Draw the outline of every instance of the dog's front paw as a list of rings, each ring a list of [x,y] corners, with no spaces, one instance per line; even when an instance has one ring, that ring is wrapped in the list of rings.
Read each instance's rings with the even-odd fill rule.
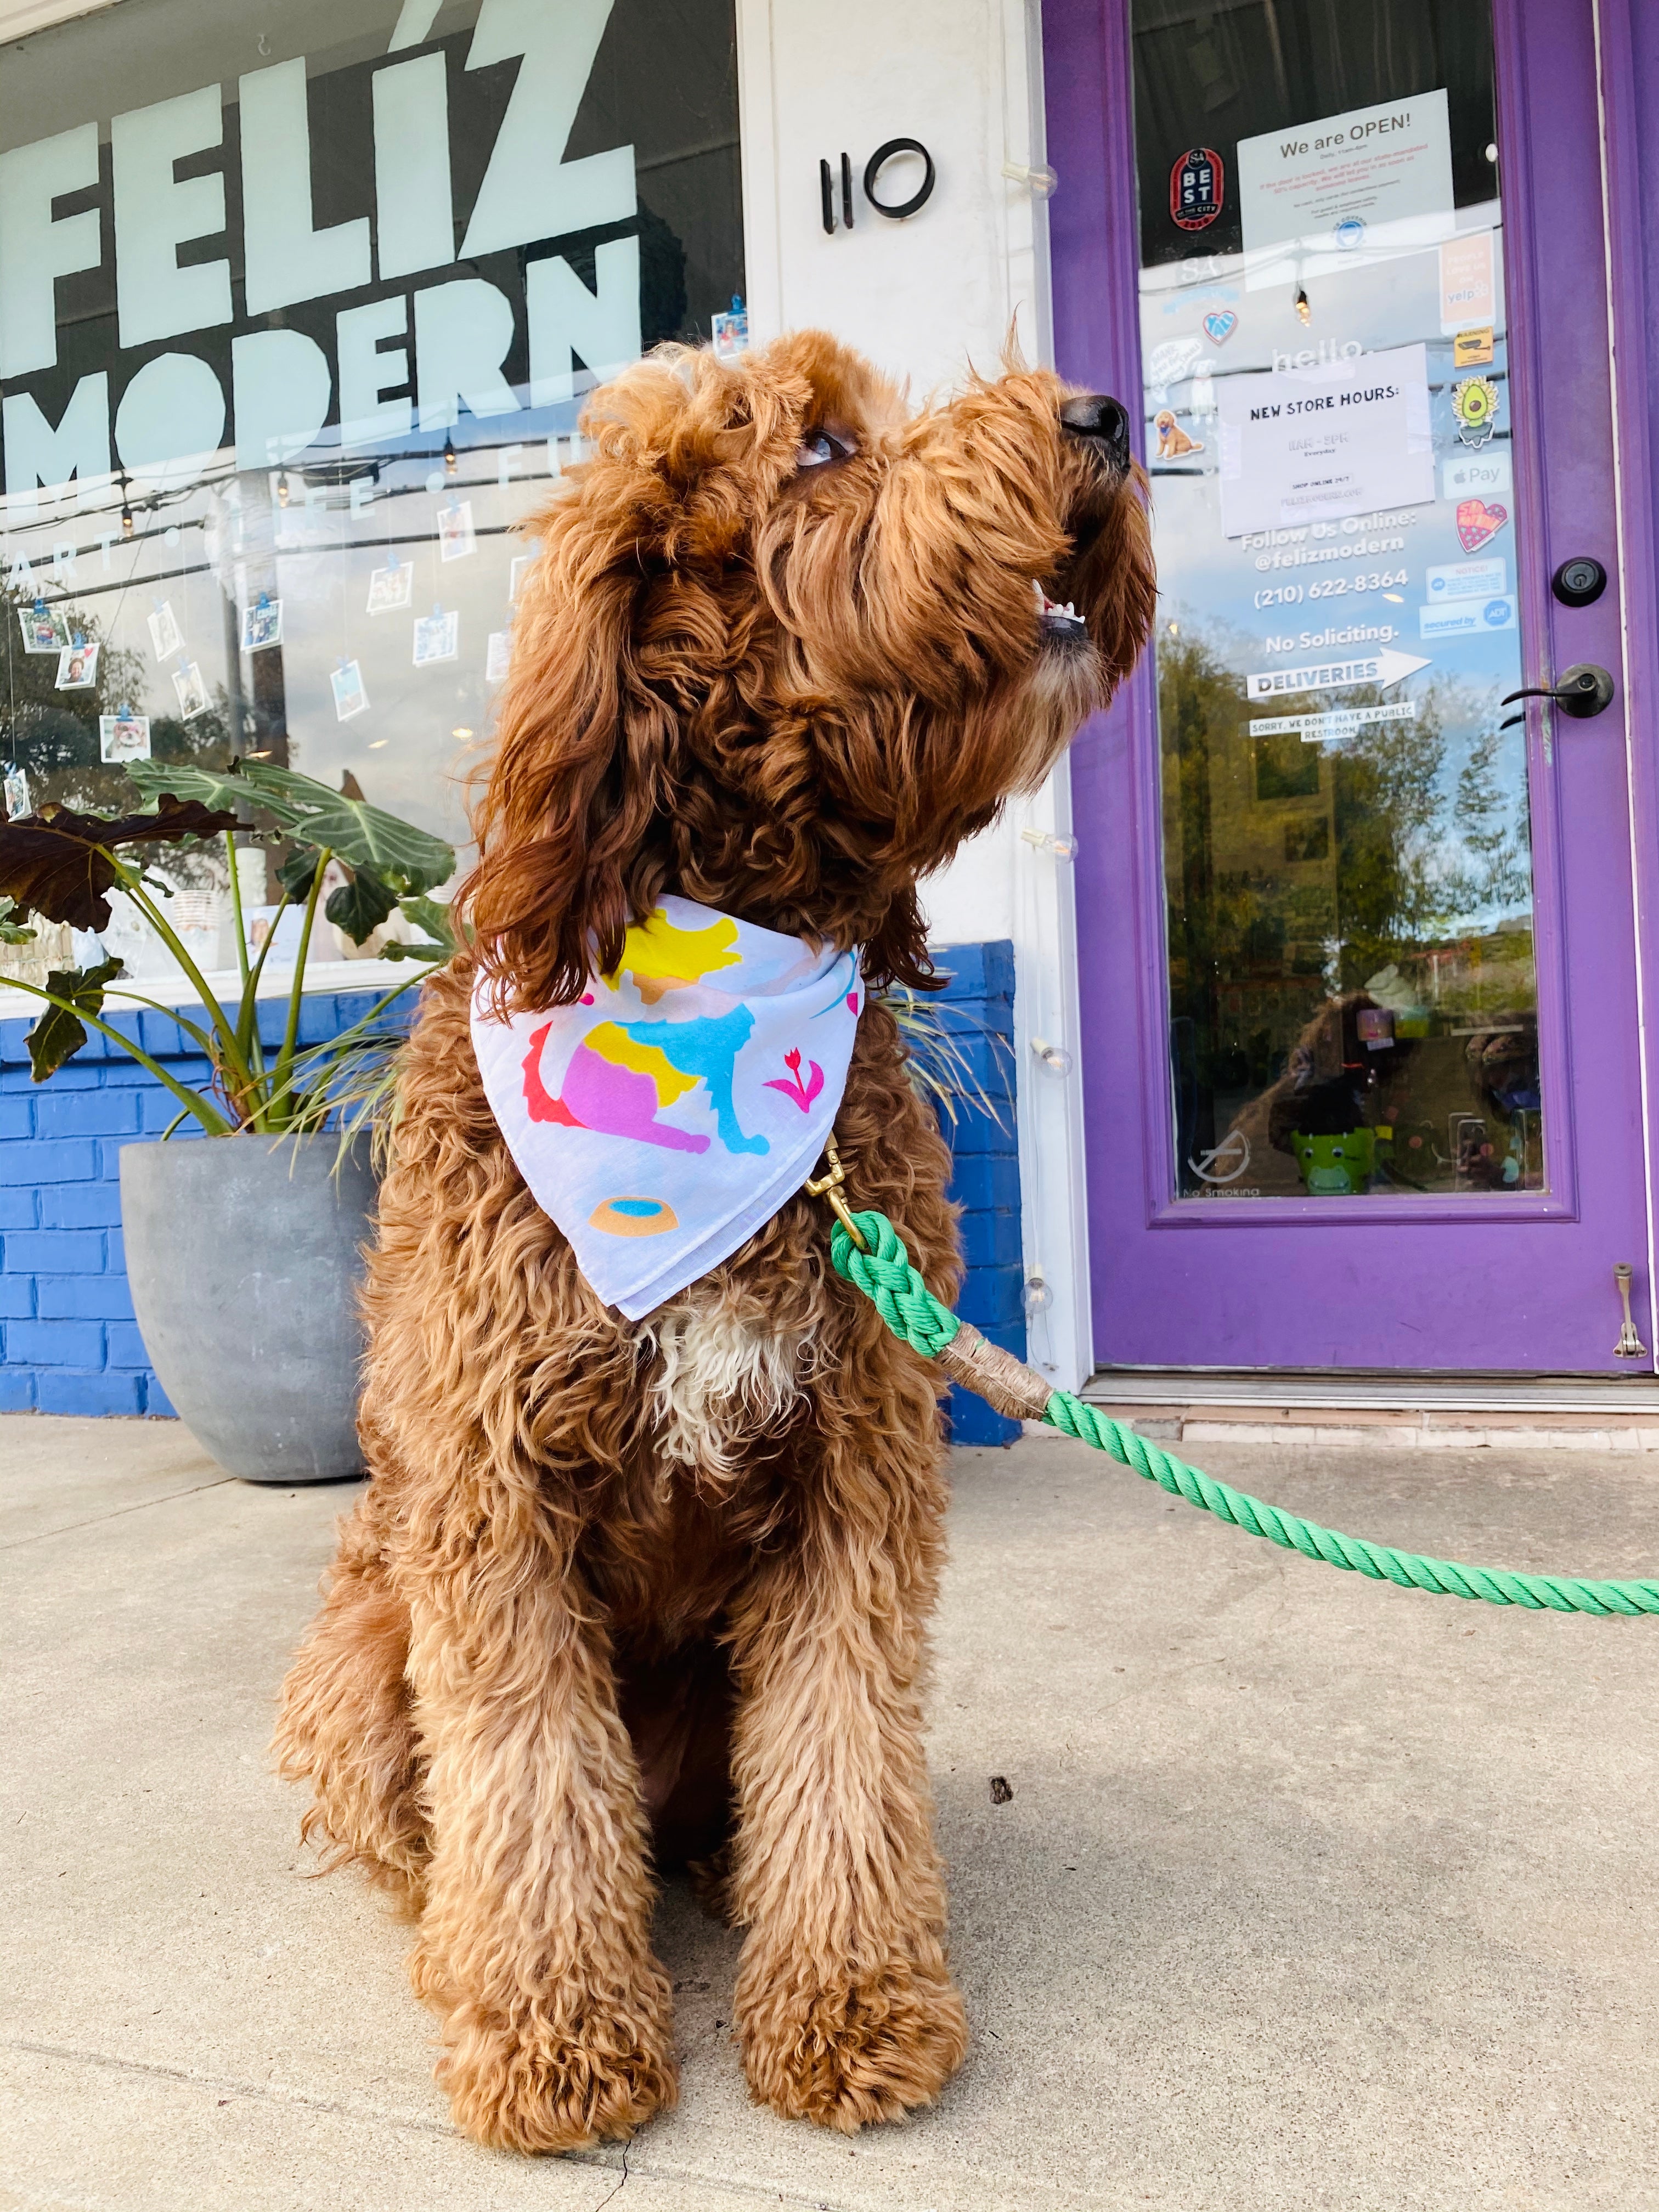
[[[465,2003],[452,2014],[445,2027],[446,2053],[438,2068],[438,2081],[448,2094],[456,2123],[467,2136],[485,2145],[528,2153],[555,2153],[589,2148],[603,2140],[623,2138],[677,2099],[677,2077],[666,2012],[628,2016],[615,2008],[565,2019],[539,2007],[511,2021]]]
[[[878,1971],[851,1975],[833,1987],[807,1974],[795,1962],[757,1957],[744,1962],[735,2010],[746,2071],[755,2099],[787,2118],[804,2118],[849,2134],[867,2123],[895,2120],[934,2098],[960,2065],[969,2040],[964,2009],[939,1953],[922,1960],[896,1960]]]

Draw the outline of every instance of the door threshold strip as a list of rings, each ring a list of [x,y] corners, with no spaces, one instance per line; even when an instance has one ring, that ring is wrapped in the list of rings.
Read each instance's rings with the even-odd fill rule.
[[[1375,1449],[1543,1449],[1659,1453],[1659,1387],[1652,1377],[1455,1376],[1289,1371],[1228,1373],[1213,1370],[1097,1370],[1080,1395],[1160,1440],[1366,1445]]]

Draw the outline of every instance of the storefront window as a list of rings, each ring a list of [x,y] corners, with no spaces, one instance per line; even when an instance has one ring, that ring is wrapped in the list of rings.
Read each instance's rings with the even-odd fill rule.
[[[1544,1187],[1525,730],[1498,702],[1523,682],[1516,592],[1516,514],[1490,7],[1481,0],[1256,0],[1207,9],[1133,0],[1144,396],[1162,588],[1158,663],[1177,1198],[1194,1199],[1531,1190]]]
[[[125,759],[259,757],[340,783],[462,844],[468,757],[485,738],[511,647],[514,600],[535,544],[520,531],[571,459],[584,392],[662,338],[741,343],[742,230],[732,0],[349,0],[272,9],[242,0],[128,0],[0,53],[0,544],[5,629],[0,711],[10,811],[52,799],[102,807],[132,802]]]

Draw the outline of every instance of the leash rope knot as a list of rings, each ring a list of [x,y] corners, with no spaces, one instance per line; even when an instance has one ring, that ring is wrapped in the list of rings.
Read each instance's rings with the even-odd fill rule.
[[[1039,1399],[1047,1391],[1044,1422],[1111,1457],[1167,1492],[1227,1523],[1303,1556],[1398,1586],[1503,1606],[1601,1616],[1659,1614],[1659,1580],[1601,1580],[1485,1568],[1429,1558],[1340,1534],[1253,1498],[1205,1474],[1069,1392],[1048,1389],[1034,1370],[1020,1369]],[[836,1272],[869,1298],[889,1329],[925,1358],[939,1358],[961,1339],[977,1336],[928,1291],[894,1224],[878,1210],[848,1212],[840,1207],[831,1234],[831,1261]],[[978,1380],[971,1362],[943,1357],[945,1370],[970,1388]],[[867,1249],[859,1249],[849,1221]]]

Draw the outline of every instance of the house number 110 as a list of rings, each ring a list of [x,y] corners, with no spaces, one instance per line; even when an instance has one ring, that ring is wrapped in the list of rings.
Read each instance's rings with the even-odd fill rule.
[[[931,197],[936,180],[936,169],[929,150],[915,137],[901,137],[886,141],[874,151],[863,168],[862,185],[865,199],[878,213],[893,220],[903,220],[917,213]],[[882,169],[887,162],[902,154],[919,155],[925,167],[921,184],[910,198],[902,202],[887,202],[878,197],[877,187]],[[825,234],[833,235],[837,227],[836,175],[827,158],[820,161],[822,221]],[[854,227],[853,170],[849,155],[843,150],[839,160],[839,218],[849,232]]]

